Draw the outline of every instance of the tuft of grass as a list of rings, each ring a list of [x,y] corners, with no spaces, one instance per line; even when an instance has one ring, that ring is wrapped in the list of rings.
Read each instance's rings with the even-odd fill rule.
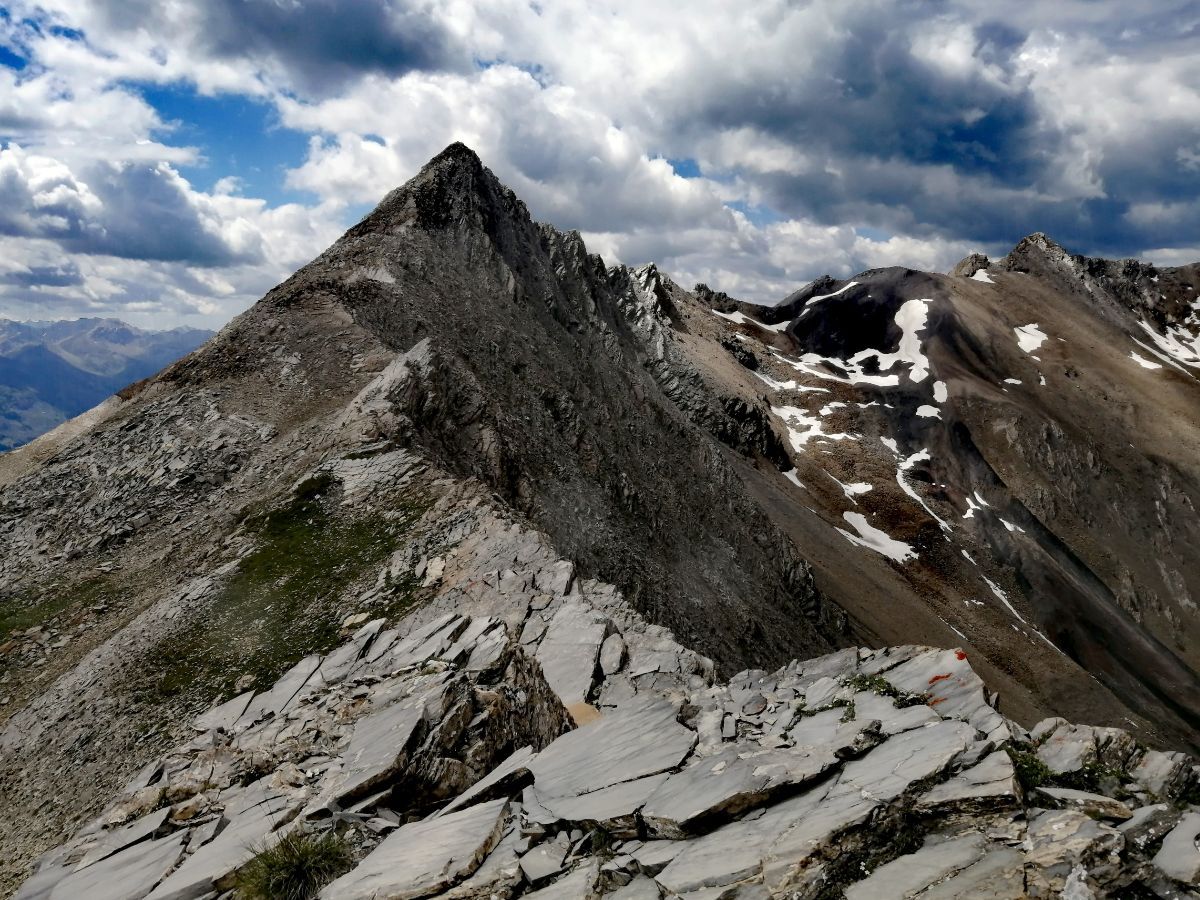
[[[1051,778],[1051,773],[1047,766],[1032,752],[1009,744],[1005,748],[1013,763],[1015,774],[1024,791],[1029,792],[1049,782]]]
[[[254,857],[236,876],[235,895],[240,900],[312,900],[323,887],[354,866],[353,854],[345,839],[332,832],[319,835],[291,832],[278,841],[260,848]]]

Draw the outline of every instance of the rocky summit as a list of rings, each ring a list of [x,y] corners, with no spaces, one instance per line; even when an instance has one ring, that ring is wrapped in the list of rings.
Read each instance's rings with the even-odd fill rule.
[[[743,303],[702,285],[686,291],[655,267],[608,266],[575,235],[539,224],[467,147],[453,144],[322,254],[191,355],[0,461],[0,890],[21,900],[243,898],[901,898],[1200,897],[1200,564],[1200,265],[1168,269],[1080,257],[1035,234],[999,261],[972,255],[947,275],[892,268],[815,282],[770,308]]]

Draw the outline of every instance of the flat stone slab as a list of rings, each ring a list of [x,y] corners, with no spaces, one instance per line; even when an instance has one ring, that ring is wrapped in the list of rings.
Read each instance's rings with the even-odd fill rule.
[[[523,900],[593,900],[596,896],[596,885],[599,875],[599,861],[589,860],[580,865],[565,876],[543,888],[523,895]]]
[[[89,848],[78,864],[77,869],[81,869],[150,837],[163,826],[171,812],[169,806],[150,813],[122,827],[102,832],[94,845]]]
[[[1133,816],[1133,812],[1126,804],[1106,796],[1083,791],[1064,788],[1044,787],[1038,789],[1038,794],[1050,798],[1056,807],[1076,809],[1092,817],[1120,821],[1128,820]]]
[[[252,858],[257,850],[275,830],[295,816],[301,805],[300,801],[270,789],[265,778],[246,788],[227,808],[223,816],[230,822],[212,841],[201,847],[153,891],[150,900],[193,900],[212,892],[218,884]]]
[[[607,895],[612,900],[659,900],[662,891],[654,880],[643,875],[637,875],[628,884]]]
[[[630,781],[623,782],[579,795],[557,798],[547,798],[535,793],[539,804],[546,813],[545,824],[555,824],[561,822],[582,825],[598,825],[607,831],[625,836],[634,836],[637,832],[637,824],[634,820],[634,816],[669,777],[665,772]]]
[[[696,741],[696,734],[677,722],[674,704],[655,699],[634,703],[624,709],[619,709],[556,739],[529,764],[539,796],[548,797],[574,796],[673,769],[679,766],[691,751]]]
[[[918,807],[924,811],[954,812],[983,811],[988,812],[1003,809],[1012,809],[1020,805],[1020,795],[1011,759],[1005,751],[995,751],[973,766],[944,782],[935,786],[918,800]]]
[[[254,691],[248,691],[213,708],[197,717],[194,723],[194,728],[198,731],[203,732],[219,728],[228,731],[245,712],[255,693]]]
[[[457,797],[435,815],[445,815],[483,800],[489,799],[493,792],[504,791],[507,795],[509,787],[515,792],[534,776],[527,766],[536,755],[532,748],[527,746],[516,751],[481,779]]]
[[[565,858],[570,849],[569,844],[550,841],[538,845],[520,857],[520,868],[525,878],[531,885],[535,885],[557,874],[563,870]]]
[[[714,827],[747,810],[767,803],[774,792],[786,787],[800,785],[817,778],[841,764],[831,749],[796,748],[747,754],[739,748],[731,748],[697,761],[669,777],[649,799],[641,813],[652,835],[678,839]]]
[[[436,818],[407,824],[391,834],[353,870],[330,884],[318,895],[325,900],[411,900],[445,891],[474,873],[501,839],[508,816],[508,800],[500,799]]]
[[[811,815],[817,807],[824,792],[814,791],[773,806],[760,816],[731,823],[695,840],[676,842],[653,842],[667,845],[673,855],[666,867],[656,876],[656,880],[671,892],[682,894],[713,888],[719,888],[761,875],[764,857],[770,853],[771,846],[789,827]]]
[[[1182,818],[1177,826],[1164,838],[1163,843],[1153,861],[1154,865],[1168,877],[1185,884],[1195,886],[1200,883],[1200,813],[1189,812]]]
[[[342,755],[343,763],[341,782],[337,789],[339,802],[357,798],[403,767],[411,743],[424,716],[425,703],[446,689],[445,681],[439,681],[410,697],[393,702],[370,712],[357,721],[349,745]]]
[[[182,855],[187,834],[184,830],[160,839],[138,843],[76,872],[60,881],[48,895],[51,900],[143,900]]]
[[[850,886],[845,892],[845,900],[897,900],[916,897],[962,898],[1001,898],[1015,900],[1024,896],[1022,854],[1010,848],[992,848],[985,836],[976,831],[946,840],[929,839],[917,852],[903,856],[878,868],[867,878]]]
[[[270,690],[254,697],[248,705],[245,711],[233,725],[234,730],[245,729],[269,715],[279,716],[288,708],[296,696],[321,665],[322,659],[318,654],[305,657],[280,678]]]
[[[595,684],[598,671],[600,650],[612,627],[608,620],[590,608],[578,603],[564,603],[554,614],[535,653],[548,683],[566,706],[587,701]]]

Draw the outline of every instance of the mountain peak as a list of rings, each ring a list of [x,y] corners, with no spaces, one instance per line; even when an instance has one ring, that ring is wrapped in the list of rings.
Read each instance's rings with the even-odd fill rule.
[[[454,142],[428,161],[413,178],[387,195],[375,209],[350,233],[359,234],[407,224],[426,230],[483,228],[491,233],[498,219],[509,216],[527,220],[529,216],[524,204],[487,168],[473,150],[461,142]]]
[[[480,158],[477,153],[461,141],[454,141],[436,155],[423,167],[422,171],[439,166],[463,166],[475,171],[481,171],[484,167]]]
[[[1076,268],[1073,262],[1073,254],[1042,232],[1034,232],[1020,240],[999,264],[1003,268],[1013,271],[1047,274],[1052,271],[1070,270],[1073,274]]]

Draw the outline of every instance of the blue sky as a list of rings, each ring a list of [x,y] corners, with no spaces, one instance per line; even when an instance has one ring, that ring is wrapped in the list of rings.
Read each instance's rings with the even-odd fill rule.
[[[612,262],[656,261],[686,285],[699,280],[737,296],[769,303],[819,274],[843,275],[891,263],[942,270],[975,249],[998,255],[1029,231],[1043,230],[1077,252],[1177,263],[1200,259],[1200,1],[1171,0],[1139,5],[1080,0],[1023,3],[1004,11],[981,0],[764,0],[751,6],[698,0],[681,16],[676,5],[650,0],[456,0],[452,4],[410,0],[13,0],[0,9],[0,315],[24,319],[111,314],[145,326],[220,325],[323,249],[379,199],[452,140],[464,140],[547,222],[582,231],[590,247]]]

